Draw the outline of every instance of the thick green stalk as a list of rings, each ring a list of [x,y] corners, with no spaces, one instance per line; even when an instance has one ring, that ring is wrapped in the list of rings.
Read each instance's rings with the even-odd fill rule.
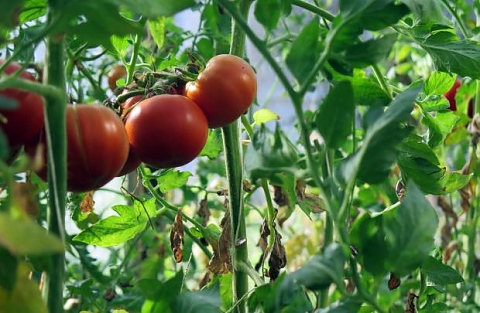
[[[48,174],[49,202],[47,214],[47,223],[49,232],[60,237],[65,243],[65,229],[64,225],[65,215],[66,193],[66,121],[65,115],[67,100],[66,89],[64,59],[65,61],[63,36],[58,34],[52,34],[47,38],[45,75],[44,79],[45,83],[57,87],[61,90],[60,95],[45,96],[46,107],[45,108],[47,144],[48,148]],[[49,270],[46,276],[45,285],[43,292],[50,313],[63,312],[63,288],[65,265],[65,258],[64,254],[56,254],[51,257]],[[60,10],[55,10],[54,6],[49,6],[48,21],[54,20],[55,14],[60,14]]]
[[[242,299],[248,292],[248,274],[239,268],[236,264],[243,263],[249,263],[248,254],[248,246],[245,240],[247,236],[246,229],[245,215],[242,196],[243,188],[242,179],[243,162],[238,121],[222,128],[224,150],[225,152],[226,173],[228,182],[230,215],[231,219],[232,239],[232,258],[233,272],[232,287],[234,303],[240,301],[236,309],[236,313],[242,313],[246,312],[246,306]],[[230,51],[231,54],[243,57],[245,52],[245,34],[242,28],[237,24],[235,19],[232,19],[232,37]],[[240,15],[246,20],[252,0],[244,0],[240,1],[239,10]]]

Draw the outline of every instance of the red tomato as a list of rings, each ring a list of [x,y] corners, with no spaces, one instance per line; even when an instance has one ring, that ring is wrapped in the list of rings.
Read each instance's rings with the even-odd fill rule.
[[[155,168],[167,168],[179,166],[189,163],[199,154],[206,142],[208,134],[208,125],[205,116],[196,104],[186,97],[179,95],[158,95],[139,102],[131,111],[126,118],[125,128],[134,154],[143,162]]]
[[[203,111],[207,119],[210,128],[222,127],[231,123],[241,116],[250,106],[253,102],[255,98],[257,90],[257,82],[255,73],[250,65],[245,61],[237,56],[229,55],[219,55],[212,58],[207,64],[205,69],[198,77],[196,81],[188,83],[186,87],[186,96],[195,102]]]
[[[75,192],[84,192],[100,188],[118,175],[126,162],[129,151],[129,146],[123,123],[117,115],[111,110],[106,107],[99,105],[69,105],[66,112],[67,134],[67,190]],[[46,166],[37,174],[44,179],[46,179]]]
[[[450,90],[446,93],[443,95],[446,97],[450,104],[449,109],[453,111],[456,111],[457,109],[455,96],[456,96],[457,89],[461,86],[461,80],[459,79],[457,79],[454,83]]]
[[[0,96],[16,101],[17,107],[12,109],[0,108],[0,128],[6,136],[8,142],[13,150],[36,138],[43,128],[44,120],[44,102],[42,97],[37,94],[12,88],[0,90]],[[10,63],[5,70],[5,74],[12,74],[22,67],[16,63]],[[24,71],[18,76],[23,79],[34,81],[34,77],[29,73]],[[4,64],[4,60],[0,60],[0,64]]]

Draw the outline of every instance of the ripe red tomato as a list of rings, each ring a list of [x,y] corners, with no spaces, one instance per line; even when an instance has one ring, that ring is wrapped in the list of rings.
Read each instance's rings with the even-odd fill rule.
[[[233,55],[219,55],[214,57],[208,62],[204,71],[199,75],[195,81],[187,84],[186,89],[186,96],[195,102],[203,111],[207,119],[210,128],[222,127],[231,123],[241,116],[250,106],[253,102],[255,98],[257,90],[257,82],[255,73],[250,65],[242,59]]]
[[[77,105],[68,105],[66,114],[67,132],[67,190],[75,192],[84,192],[100,188],[112,179],[116,177],[126,162],[129,151],[129,145],[123,123],[117,115],[111,110],[106,107],[99,105],[89,105],[79,104]],[[46,166],[38,172],[40,177],[46,180]]]
[[[158,95],[142,101],[135,106],[127,116],[125,126],[128,138],[134,154],[143,162],[155,168],[169,168],[183,165],[189,163],[200,153],[206,142],[208,134],[208,122],[200,109],[192,100],[180,95]]]
[[[0,96],[6,98],[16,101],[17,107],[12,109],[0,108],[0,129],[5,134],[11,148],[15,149],[36,138],[43,128],[44,120],[44,102],[42,97],[37,94],[12,88],[0,90]],[[10,63],[5,70],[5,74],[12,74],[22,67],[16,63]],[[18,76],[23,79],[33,81],[36,79],[28,72],[24,71]],[[4,64],[4,60],[0,60],[0,64]]]
[[[449,109],[453,111],[456,111],[457,109],[455,96],[456,96],[457,89],[461,86],[461,80],[459,79],[457,79],[454,83],[450,90],[446,93],[443,95],[446,97],[450,104]]]

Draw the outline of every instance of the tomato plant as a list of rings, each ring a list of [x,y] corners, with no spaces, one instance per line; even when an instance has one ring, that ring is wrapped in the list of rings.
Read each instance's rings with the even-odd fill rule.
[[[250,65],[242,59],[233,55],[218,55],[209,60],[204,70],[199,75],[195,81],[187,84],[185,92],[186,96],[194,101],[203,111],[208,121],[210,128],[222,127],[231,123],[242,115],[251,105],[255,98],[257,90],[257,83],[255,73]]]
[[[126,117],[125,127],[132,150],[136,157],[143,162],[157,168],[167,168],[185,165],[194,159],[200,152],[206,143],[208,132],[208,125],[205,117],[202,112],[192,100],[180,95],[158,95],[139,102]]]
[[[0,108],[0,128],[6,136],[10,146],[14,149],[19,147],[32,140],[40,133],[44,123],[44,119],[43,115],[44,105],[42,97],[38,94],[13,88],[7,88],[0,91],[0,96],[8,100],[13,100],[15,108]],[[10,75],[22,69],[21,66],[15,62],[10,64],[5,68],[4,73]],[[21,71],[19,78],[35,82],[34,76],[26,71]],[[4,63],[4,60],[1,60],[0,65]]]

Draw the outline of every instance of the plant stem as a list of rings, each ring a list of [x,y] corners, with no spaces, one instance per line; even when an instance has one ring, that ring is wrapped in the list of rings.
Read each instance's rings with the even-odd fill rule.
[[[292,3],[294,5],[300,7],[320,16],[321,17],[328,21],[332,21],[336,17],[333,15],[329,12],[317,6],[311,4],[304,1],[298,0],[293,0]]]
[[[232,241],[231,256],[233,268],[232,284],[233,302],[238,304],[235,311],[238,313],[245,313],[246,309],[245,302],[242,300],[248,292],[248,274],[244,271],[240,270],[238,264],[244,263],[248,265],[248,248],[247,241],[241,244],[237,244],[238,240],[247,238],[245,216],[242,195],[243,188],[242,167],[243,162],[238,121],[222,128],[223,143],[225,154],[226,173],[228,182],[230,216],[232,233]],[[232,38],[230,46],[230,54],[243,57],[245,52],[245,39],[244,26],[238,24],[236,19],[232,17]],[[229,10],[229,13],[236,12],[244,22],[248,17],[248,13],[252,2],[251,0],[241,0],[239,4],[238,10]],[[222,2],[228,3],[226,0]]]
[[[47,38],[46,55],[46,66],[44,82],[49,85],[57,87],[60,94],[45,95],[45,118],[48,155],[48,172],[49,204],[47,210],[47,224],[49,232],[59,237],[65,243],[65,228],[64,224],[66,199],[66,178],[67,174],[66,167],[67,160],[66,123],[66,108],[67,100],[64,62],[65,58],[64,39],[62,35],[54,33]],[[49,313],[63,312],[63,287],[65,267],[65,254],[56,254],[51,256],[49,269],[46,276],[43,294],[47,302]],[[54,8],[53,1],[49,5],[49,11],[47,17],[48,21],[54,20],[56,15],[62,13]]]

